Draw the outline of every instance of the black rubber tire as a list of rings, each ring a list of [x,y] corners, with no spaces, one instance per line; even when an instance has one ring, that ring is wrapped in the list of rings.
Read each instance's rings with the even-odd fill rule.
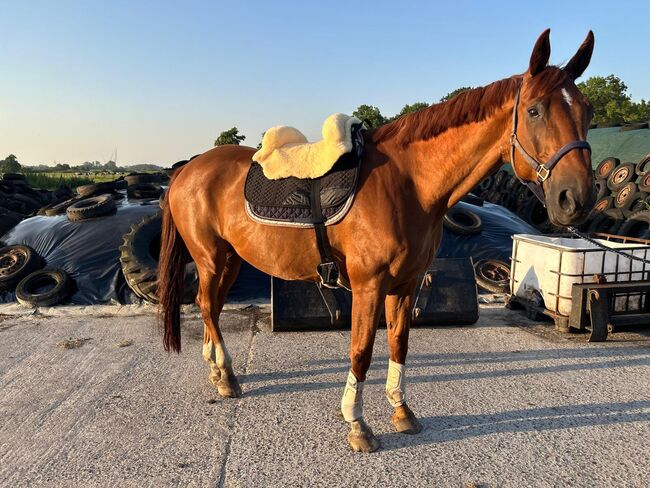
[[[483,192],[488,191],[493,187],[494,183],[494,177],[491,175],[485,178],[477,185],[476,190],[479,193]]]
[[[27,307],[52,306],[62,303],[69,297],[72,290],[72,281],[68,274],[63,270],[59,269],[43,269],[32,273],[21,280],[16,289],[16,298],[18,302]],[[46,285],[54,285],[45,291],[39,290]]]
[[[645,210],[650,209],[650,207],[647,202],[648,193],[644,192],[637,192],[630,196],[627,201],[625,206],[620,208],[623,212],[627,219],[630,214],[637,212],[641,210]]]
[[[621,132],[628,131],[643,129],[648,129],[650,126],[649,122],[638,122],[636,123],[626,124],[619,129]]]
[[[640,177],[638,181],[638,184],[639,190],[645,192],[650,193],[650,172],[645,175]]]
[[[600,199],[596,201],[592,210],[593,213],[601,213],[614,207],[614,197],[608,196]]]
[[[496,293],[510,293],[510,266],[506,263],[502,261],[491,259],[483,259],[475,262],[474,267],[477,285],[484,290]]]
[[[514,197],[515,193],[516,193],[521,185],[520,181],[514,176],[510,176],[510,177],[504,187],[507,192]]]
[[[596,200],[600,200],[600,199],[610,195],[611,193],[608,187],[607,188],[607,184],[606,180],[602,179],[596,179],[595,178],[594,183],[596,190]]]
[[[479,215],[467,209],[455,206],[448,210],[443,219],[443,225],[449,230],[457,234],[466,235],[474,235],[480,233],[482,229],[482,221]]]
[[[153,184],[161,182],[161,177],[160,173],[131,173],[124,178],[128,186],[138,185],[145,184]]]
[[[618,209],[611,209],[611,208],[603,212],[596,214],[587,228],[587,233],[603,233],[616,234],[622,223],[624,218],[622,212]]]
[[[68,198],[62,201],[57,202],[49,205],[40,209],[38,213],[43,215],[50,216],[54,216],[58,215],[65,214],[68,207],[73,204],[83,199],[77,195],[76,197]]]
[[[595,173],[595,177],[599,179],[607,179],[611,174],[620,164],[620,159],[613,157],[609,157],[604,159],[599,163],[594,171]]]
[[[24,174],[16,173],[4,173],[3,176],[3,180],[8,181],[24,181],[27,179],[26,178]]]
[[[74,203],[67,208],[66,211],[67,216],[70,221],[79,221],[106,216],[116,212],[116,207],[115,202],[111,195],[99,195],[101,196],[92,197],[80,200]]]
[[[15,200],[24,204],[29,213],[33,212],[41,207],[41,203],[34,199],[28,196],[21,194],[17,193],[12,196]]]
[[[618,230],[618,234],[630,237],[635,237],[643,239],[650,239],[650,210],[642,210],[632,214],[628,218]]]
[[[496,174],[494,178],[494,186],[493,188],[497,190],[502,190],[507,182],[509,180],[510,176],[508,172],[504,170],[499,170]]]
[[[522,187],[521,191],[516,196],[517,211],[518,215],[524,207],[531,198],[535,198],[531,191],[526,187]]]
[[[146,301],[153,303],[159,303],[156,295],[158,270],[158,258],[162,225],[162,216],[158,213],[147,217],[137,224],[132,225],[130,232],[123,236],[123,243],[120,247],[120,261],[124,277],[130,289],[139,297]],[[185,284],[183,303],[194,303],[198,289],[198,280],[196,276],[195,265],[192,263],[186,267]]]
[[[84,185],[77,187],[76,191],[78,195],[85,198],[88,197],[104,194],[112,192],[115,188],[114,182],[103,182],[99,183]]]
[[[156,199],[160,197],[163,192],[161,187],[150,184],[139,184],[137,185],[129,186],[127,189],[127,194],[129,198],[138,199]]]
[[[635,168],[636,174],[642,177],[649,173],[650,173],[650,153],[643,158],[637,164]]]
[[[484,203],[484,199],[481,198],[471,193],[470,193],[461,198],[461,202],[467,203],[473,205],[482,207]],[[164,193],[160,196],[161,202],[161,209],[163,205],[162,202],[164,198],[163,197]]]
[[[614,204],[616,208],[623,209],[629,208],[630,198],[634,195],[639,192],[636,182],[630,181],[623,186],[616,194],[614,197]]]
[[[549,224],[548,213],[544,205],[534,196],[529,199],[525,205],[521,210],[520,216],[527,222],[538,229],[545,229]]]
[[[183,166],[189,162],[189,160],[182,160],[172,164],[171,168],[175,170]]]
[[[31,247],[22,245],[14,245],[4,247],[0,249],[0,290],[13,290],[20,281],[26,276],[42,267],[42,259]]]
[[[631,163],[625,163],[619,165],[610,175],[607,180],[607,185],[610,190],[614,192],[619,190],[627,183],[634,180],[636,178],[635,165]]]

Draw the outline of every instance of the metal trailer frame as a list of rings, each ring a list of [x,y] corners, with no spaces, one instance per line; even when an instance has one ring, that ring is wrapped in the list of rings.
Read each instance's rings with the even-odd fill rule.
[[[614,332],[617,326],[630,325],[650,325],[650,263],[644,263],[641,270],[632,271],[632,259],[628,260],[630,264],[629,271],[618,271],[619,260],[624,259],[616,253],[616,270],[612,272],[604,272],[605,252],[599,248],[587,250],[560,250],[560,270],[550,272],[558,274],[557,289],[549,294],[555,297],[555,306],[552,310],[521,297],[510,295],[507,302],[508,308],[514,309],[521,308],[525,309],[528,317],[537,321],[543,316],[548,316],[554,321],[557,330],[563,332],[590,330],[589,342],[605,341],[609,332]],[[602,252],[603,256],[600,273],[586,275],[584,271],[584,258],[582,274],[560,273],[563,253],[581,253],[586,254],[592,252]],[[593,238],[624,243],[644,244],[650,246],[650,240],[600,233],[589,235]],[[581,283],[573,284],[571,297],[560,295],[560,276],[580,278]],[[566,316],[556,312],[561,298],[570,299],[572,303],[570,316]],[[515,240],[515,251],[511,261],[511,290],[514,289],[515,267],[519,261],[515,259],[518,242]],[[638,280],[619,281],[619,277],[626,275],[631,279],[633,274],[641,274],[644,279]],[[648,260],[650,256],[650,248],[643,250],[643,259]],[[623,247],[616,249],[624,252],[641,249]],[[570,234],[555,234],[550,237],[575,237]],[[596,277],[595,282],[584,282],[587,276]],[[631,307],[632,303],[638,306]]]

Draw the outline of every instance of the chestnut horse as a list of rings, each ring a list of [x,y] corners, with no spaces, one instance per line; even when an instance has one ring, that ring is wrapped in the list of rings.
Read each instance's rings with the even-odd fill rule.
[[[374,451],[380,444],[362,417],[362,390],[369,366],[380,315],[384,306],[390,354],[385,394],[394,409],[392,420],[397,432],[418,433],[422,427],[406,402],[404,365],[406,361],[410,321],[417,276],[431,263],[441,239],[443,214],[504,161],[510,161],[521,180],[536,185],[547,206],[550,220],[559,226],[580,223],[593,206],[594,192],[590,154],[585,139],[593,110],[574,83],[590,62],[594,40],[591,31],[572,59],[563,67],[549,66],[550,46],[548,29],[536,41],[527,72],[463,93],[446,102],[437,104],[365,133],[365,148],[354,205],[342,221],[326,229],[341,275],[350,283],[353,294],[350,354],[351,365],[341,404],[341,413],[350,426],[348,441],[353,451]],[[170,183],[164,207],[158,290],[166,350],[181,351],[180,309],[185,265],[192,258],[196,264],[200,282],[197,300],[204,322],[203,355],[211,369],[209,378],[223,397],[237,397],[242,394],[217,322],[226,297],[244,259],[264,273],[284,279],[317,281],[320,258],[313,229],[264,225],[249,218],[245,212],[244,185],[255,149],[231,145],[214,148],[178,170]],[[550,175],[534,165],[540,160],[554,167]]]

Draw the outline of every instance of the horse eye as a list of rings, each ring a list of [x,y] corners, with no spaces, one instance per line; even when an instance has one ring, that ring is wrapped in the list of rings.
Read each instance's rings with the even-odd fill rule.
[[[539,117],[539,113],[537,109],[533,107],[531,108],[529,108],[527,112],[528,112],[529,116],[533,117],[534,118]]]

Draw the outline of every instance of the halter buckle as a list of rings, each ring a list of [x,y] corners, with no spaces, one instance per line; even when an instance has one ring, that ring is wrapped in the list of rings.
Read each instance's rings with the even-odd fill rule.
[[[543,182],[547,180],[550,175],[550,169],[543,165],[539,165],[536,170],[537,177],[539,182]]]

